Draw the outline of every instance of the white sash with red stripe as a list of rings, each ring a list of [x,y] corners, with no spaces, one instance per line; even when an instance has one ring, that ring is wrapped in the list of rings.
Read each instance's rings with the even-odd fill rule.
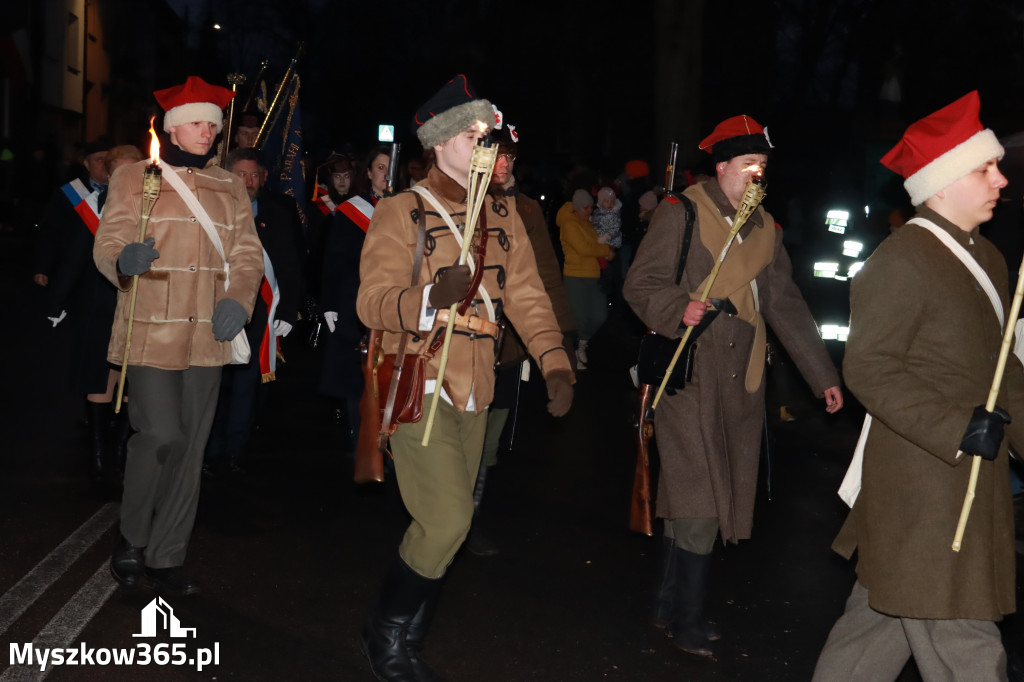
[[[368,201],[359,196],[355,196],[342,204],[338,209],[343,214],[351,220],[366,234],[374,212],[374,206]]]

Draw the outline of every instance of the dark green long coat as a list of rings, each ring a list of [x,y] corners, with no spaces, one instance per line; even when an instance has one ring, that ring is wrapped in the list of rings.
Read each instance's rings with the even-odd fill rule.
[[[1014,534],[1006,442],[995,461],[982,461],[974,504],[959,554],[950,549],[970,475],[971,457],[955,458],[973,407],[986,402],[1001,343],[1001,330],[992,304],[970,272],[938,238],[920,226],[906,225],[880,245],[851,284],[851,328],[844,361],[845,383],[874,418],[864,454],[862,490],[833,548],[847,557],[858,550],[858,581],[868,589],[871,608],[890,615],[913,618],[998,620],[1015,609]],[[923,206],[917,214],[935,222],[969,251],[989,275],[1009,314],[1006,266],[1002,255],[976,230],[968,234]],[[1011,353],[998,403],[1015,418],[1006,430],[1011,442],[1024,445],[1024,373]]]

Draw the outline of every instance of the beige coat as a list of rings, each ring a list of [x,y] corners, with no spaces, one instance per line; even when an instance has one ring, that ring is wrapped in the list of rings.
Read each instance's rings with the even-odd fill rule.
[[[674,396],[665,395],[655,413],[655,432],[661,464],[657,498],[657,516],[664,518],[718,518],[723,541],[732,542],[751,537],[764,413],[763,355],[755,360],[757,387],[749,392],[744,384],[755,340],[756,325],[738,316],[720,314],[698,339],[692,383]],[[656,211],[624,284],[623,296],[645,324],[662,335],[679,338],[681,321],[687,304],[701,293],[699,288],[712,269],[719,253],[712,254],[702,241],[702,230],[730,230],[722,215],[732,216],[735,212],[714,180],[686,190],[686,195],[694,201],[697,218],[681,285],[674,283],[686,223],[683,204],[663,201]],[[763,262],[755,272],[761,313],[776,334],[817,396],[821,397],[825,389],[839,384],[838,374],[825,349],[809,310],[792,279],[789,259],[771,215],[759,208],[739,232],[748,245],[769,243]],[[755,261],[735,243],[725,259]],[[743,295],[751,289],[745,283],[730,299]]]
[[[153,238],[159,255],[148,272],[140,276],[132,332],[129,363],[176,371],[193,366],[217,366],[231,363],[230,343],[214,341],[211,318],[216,303],[226,297],[238,301],[250,316],[263,274],[263,251],[255,229],[250,202],[241,179],[216,166],[204,169],[167,167],[164,172],[177,172],[207,211],[221,239],[230,269],[230,288],[225,292],[224,264],[208,236],[170,184],[165,180],[150,217],[146,235]],[[120,289],[108,353],[108,361],[121,364],[124,351],[132,277],[118,276],[117,259],[126,244],[139,241],[142,183],[147,160],[117,169],[111,179],[109,192],[95,240],[94,259],[101,273]]]
[[[460,250],[452,232],[426,201],[427,242],[418,283],[410,287],[417,232],[417,200],[414,192],[408,190],[378,203],[364,243],[360,261],[360,283],[356,312],[367,327],[393,332],[384,336],[384,352],[395,353],[401,332],[412,333],[407,352],[422,353],[444,326],[437,320],[429,334],[417,331],[424,288],[436,279],[439,269],[457,264]],[[497,311],[507,316],[546,376],[557,369],[570,370],[569,358],[562,344],[562,335],[538,272],[533,250],[517,212],[508,197],[491,195],[485,205],[488,241],[483,282]],[[472,391],[477,413],[482,412],[492,400],[494,383],[495,339],[458,330],[453,337],[444,381],[445,388],[457,409],[464,412]],[[446,208],[458,227],[465,221],[465,189],[434,166],[423,183]],[[426,379],[436,379],[440,351],[427,366]],[[479,298],[467,313],[486,317],[483,301]]]
[[[900,228],[877,248],[851,285],[851,326],[844,362],[844,375],[849,389],[874,417],[864,455],[862,490],[833,548],[848,558],[857,549],[859,582],[868,589],[871,608],[889,615],[914,618],[998,620],[1015,609],[1014,527],[1005,441],[996,460],[982,461],[976,494],[960,553],[950,549],[971,470],[970,458],[956,459],[957,450],[975,405],[985,404],[1001,344],[1001,329],[992,305],[966,267],[933,235],[920,226],[910,225]],[[975,230],[970,235],[923,206],[918,214],[935,222],[969,251],[990,276],[1008,314],[1006,266],[1002,255]],[[1007,428],[1008,440],[1018,448],[1024,445],[1024,372],[1012,352],[997,404],[1009,411],[1014,420]]]

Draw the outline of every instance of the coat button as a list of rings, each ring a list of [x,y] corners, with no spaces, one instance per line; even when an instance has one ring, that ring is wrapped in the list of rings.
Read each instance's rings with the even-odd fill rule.
[[[192,174],[193,173],[193,169],[191,168],[187,168],[187,172],[188,174]]]
[[[195,321],[195,317],[191,316],[188,318],[190,323],[194,323]]]
[[[731,376],[731,379],[735,379],[737,378],[737,374],[735,373],[734,372]]]
[[[729,345],[729,348],[735,348],[735,343],[733,342],[731,342],[727,345]]]
[[[989,356],[989,360],[994,362],[995,360],[996,362],[996,357],[994,354],[990,354]]]
[[[194,216],[190,216],[190,221],[194,223],[196,222],[196,217]]]
[[[196,266],[194,265],[190,265],[189,268],[190,271],[195,272],[196,270]]]
[[[728,317],[730,318],[733,318],[734,316],[734,314],[730,313],[728,313]]]

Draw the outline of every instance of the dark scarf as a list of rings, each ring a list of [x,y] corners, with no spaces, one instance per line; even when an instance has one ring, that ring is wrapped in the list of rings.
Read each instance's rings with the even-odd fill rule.
[[[198,155],[187,152],[171,142],[169,134],[165,132],[159,132],[158,136],[160,143],[160,156],[167,163],[173,166],[180,167],[184,167],[205,168],[208,163],[217,153],[217,146],[213,145],[205,155]]]

